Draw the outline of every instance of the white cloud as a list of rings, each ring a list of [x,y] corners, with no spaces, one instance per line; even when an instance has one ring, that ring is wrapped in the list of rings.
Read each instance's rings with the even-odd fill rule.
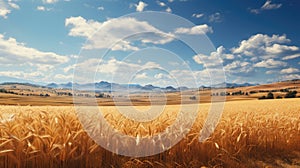
[[[233,61],[233,62],[228,64],[223,68],[225,69],[227,73],[231,74],[244,73],[248,73],[253,72],[253,68],[251,64],[250,63],[245,61],[241,61],[237,60],[238,61]]]
[[[139,50],[139,48],[134,46],[132,46],[131,47],[130,42],[126,41],[123,41],[119,42],[112,47],[111,50],[114,51],[118,51],[116,50],[122,51],[126,51],[130,50],[135,51]]]
[[[203,17],[205,15],[200,13],[198,14],[194,13],[192,16],[192,17],[199,18]]]
[[[0,36],[0,54],[2,57],[2,62],[0,63],[13,64],[17,64],[26,62],[30,63],[47,64],[58,64],[67,62],[69,60],[68,57],[56,54],[57,53],[50,52],[46,52],[40,51],[36,49],[28,47],[23,43],[18,42],[16,39],[9,37],[11,38],[5,39],[5,38],[1,33]]]
[[[278,68],[287,66],[287,63],[282,61],[277,61],[273,59],[267,59],[269,60],[264,60],[255,64],[254,67],[270,68]]]
[[[289,43],[291,39],[287,39],[285,34],[281,36],[279,35],[274,35],[270,36],[262,34],[257,34],[252,36],[249,39],[241,41],[239,45],[239,47],[233,48],[231,49],[233,54],[240,54],[246,56],[251,56],[257,59],[260,57],[263,58],[277,58],[281,55],[291,51],[296,51],[300,48],[293,46],[284,45],[284,43]]]
[[[280,74],[288,74],[295,73],[299,72],[299,69],[293,68],[288,68],[286,69],[282,69],[280,72]]]
[[[180,27],[182,28],[177,28],[174,33],[181,34],[188,34],[193,35],[200,34],[213,33],[213,29],[209,26],[206,24],[202,24],[204,25],[197,25],[191,28],[186,28]]]
[[[11,13],[12,11],[12,9],[20,9],[19,5],[18,5],[12,1],[10,0],[6,2],[7,1],[1,0],[0,1],[0,17],[5,18],[3,19],[7,19],[8,17],[7,15]]]
[[[222,15],[218,12],[215,13],[209,16],[209,22],[221,22],[222,21],[221,16]]]
[[[288,74],[290,75],[285,75],[281,77],[283,81],[284,80],[287,80],[300,79],[300,75],[298,74]]]
[[[224,82],[224,73],[223,69],[219,68],[218,69],[210,68],[211,69],[206,69],[197,71],[183,70],[171,70],[169,74],[177,81],[179,86],[200,87],[198,86],[203,85],[210,86],[215,84],[219,84],[223,82]],[[211,75],[214,75],[212,78]]]
[[[71,74],[67,75],[61,74],[58,74],[54,75],[54,80],[57,81],[71,81],[73,79],[73,75]]]
[[[51,8],[47,8],[44,6],[37,6],[36,10],[41,11],[51,11],[52,9]]]
[[[268,10],[277,9],[281,7],[283,5],[281,4],[271,4],[271,0],[267,0],[263,6],[262,5],[261,9]]]
[[[149,5],[141,1],[139,1],[139,3],[135,5],[136,7],[136,11],[138,12],[142,12],[146,6],[147,6]]]
[[[54,65],[40,64],[31,64],[32,67],[35,66],[37,67],[37,71],[44,72],[49,72],[55,69],[55,66]]]
[[[69,35],[72,36],[78,36],[88,38],[90,38],[102,24],[96,21],[92,20],[87,20],[83,18],[80,16],[76,17],[71,17],[66,19],[65,22],[65,26],[69,26],[73,27],[70,30]]]
[[[97,9],[101,11],[103,11],[105,8],[103,6],[99,6]]]
[[[10,1],[9,0],[8,4],[11,8],[16,9],[20,9],[19,5],[17,5],[17,4]]]
[[[223,59],[232,60],[236,57],[232,54],[223,54],[222,57]]]
[[[300,57],[300,56],[299,52],[298,54],[294,54],[286,56],[283,57],[282,60],[286,60],[293,59]]]
[[[290,46],[284,45],[274,44],[271,46],[267,46],[265,50],[266,50],[266,53],[271,54],[279,54],[286,51],[295,51],[299,50],[299,48],[295,46]]]
[[[168,0],[168,2],[172,3],[173,2],[175,1],[173,0]]]
[[[44,3],[48,4],[52,4],[58,2],[58,0],[43,0]]]
[[[4,18],[5,19],[9,18],[8,17],[7,15],[12,12],[11,11],[11,10],[4,8],[0,8],[0,16]]]
[[[136,74],[134,78],[137,79],[144,79],[148,78],[148,77],[146,73],[139,73],[141,74]]]
[[[40,77],[40,79],[44,77],[44,74],[40,72],[32,72],[16,71],[0,71],[0,76],[5,76],[18,78],[22,79],[31,80],[39,79]]]
[[[159,1],[157,1],[158,5],[162,7],[166,6],[167,5],[163,2]]]
[[[154,75],[154,78],[157,79],[171,79],[170,75],[162,73],[158,73]]]
[[[43,6],[37,6],[37,8],[36,9],[40,11],[45,11],[47,9]]]
[[[70,27],[69,35],[76,37],[83,37],[89,39],[88,43],[82,48],[91,49],[110,48],[114,50],[136,50],[139,48],[132,46],[129,40],[123,40],[129,36],[137,35],[130,40],[139,40],[143,43],[164,44],[169,42],[174,39],[174,35],[169,33],[165,33],[157,29],[148,23],[144,21],[139,21],[134,18],[125,17],[123,18],[111,19],[104,22],[103,23],[92,20],[86,20],[80,16],[76,17],[70,17],[65,20],[65,25]],[[138,36],[139,33],[145,33],[150,35],[145,35],[142,37]],[[96,31],[101,27],[101,32],[96,34]]]
[[[216,51],[212,52],[211,52],[209,56],[202,54],[200,54],[193,56],[193,59],[196,63],[204,65],[207,68],[217,67],[221,68],[223,67],[222,62],[223,64],[223,60],[221,58],[225,50],[226,49],[222,46],[219,46]]]
[[[171,13],[172,11],[173,10],[169,7],[167,7],[166,12]]]
[[[251,9],[250,12],[255,14],[259,14],[261,12],[265,10],[271,10],[278,9],[283,5],[281,4],[272,4],[271,0],[267,0],[264,4],[263,6],[262,6],[258,9]]]
[[[94,59],[88,59],[74,65],[74,67],[71,66],[65,69],[65,71],[69,71],[71,69],[75,67],[76,69],[77,74],[80,76],[80,73],[91,75],[94,77],[96,71],[98,76],[104,77],[105,76],[109,78],[114,80],[114,82],[121,83],[127,83],[134,78],[137,78],[137,76],[141,78],[143,74],[139,74],[137,75],[136,73],[141,71],[145,69],[159,68],[160,70],[161,66],[160,65],[154,62],[148,62],[141,64],[134,63],[122,61],[113,58],[109,60],[101,60],[93,58]],[[83,79],[89,77],[85,75],[81,75],[83,77],[82,81],[85,82],[92,79]]]
[[[163,74],[161,73],[157,73],[159,74],[155,74],[154,77],[154,78],[159,79],[163,78]]]
[[[265,74],[275,74],[279,72],[274,70],[269,70],[265,72],[267,73]]]

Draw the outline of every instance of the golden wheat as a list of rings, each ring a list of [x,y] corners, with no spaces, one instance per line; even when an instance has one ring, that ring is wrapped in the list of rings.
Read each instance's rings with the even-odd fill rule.
[[[211,104],[201,104],[197,119],[191,130],[186,137],[172,148],[160,154],[142,158],[133,158],[117,155],[104,149],[98,145],[87,135],[77,117],[73,107],[41,107],[19,106],[0,106],[0,167],[202,167],[263,167],[267,166],[274,167],[300,166],[300,99],[283,99],[281,100],[249,101],[227,102],[221,119],[215,131],[208,140],[202,143],[197,140]],[[141,137],[154,135],[164,130],[176,120],[179,106],[166,106],[163,114],[153,121],[139,123],[120,115],[116,107],[100,107],[103,115],[110,124],[122,133],[136,137],[134,142],[125,142],[118,138],[115,145],[137,145]],[[180,126],[179,131],[184,132],[184,128]],[[98,127],[105,133],[106,128]],[[104,135],[108,140],[112,138]],[[146,145],[145,149],[151,148]]]

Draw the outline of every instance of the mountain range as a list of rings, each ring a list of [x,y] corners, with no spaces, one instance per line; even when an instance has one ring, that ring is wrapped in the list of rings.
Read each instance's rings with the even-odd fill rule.
[[[73,89],[82,90],[86,90],[105,91],[120,91],[129,90],[133,92],[144,91],[144,92],[151,91],[177,91],[183,88],[183,87],[177,88],[171,87],[173,86],[162,87],[154,86],[151,84],[146,85],[144,86],[137,84],[124,84],[112,83],[105,81],[99,81],[101,82],[91,83],[82,84],[67,82],[69,83],[61,84],[51,83],[47,85],[46,86],[46,87],[53,88],[57,88],[72,89],[73,86],[75,88]],[[190,89],[186,87],[185,87],[186,89]]]
[[[176,88],[172,86],[163,87],[155,86],[151,84],[145,85],[144,86],[139,84],[125,84],[111,83],[106,81],[102,81],[93,83],[80,84],[71,82],[58,84],[59,83],[53,83],[47,84],[40,82],[35,82],[27,80],[15,78],[10,77],[0,76],[0,83],[23,83],[37,85],[46,87],[50,88],[54,88],[59,89],[57,88],[66,89],[72,89],[74,86],[74,89],[81,90],[85,90],[106,91],[120,91],[129,90],[133,92],[137,92],[141,91],[145,92],[150,91],[166,91],[170,92],[175,91],[180,91],[194,89],[196,88],[190,88],[183,86]],[[201,86],[198,88],[218,88],[226,86],[226,88],[233,88],[237,87],[254,86],[258,85],[260,84],[242,83],[244,84],[230,83],[221,83],[216,85],[208,86]]]

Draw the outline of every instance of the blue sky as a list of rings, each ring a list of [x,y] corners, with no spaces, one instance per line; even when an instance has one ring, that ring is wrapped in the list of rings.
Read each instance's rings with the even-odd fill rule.
[[[222,78],[221,70],[225,73],[226,81],[238,83],[263,83],[300,78],[300,36],[299,32],[300,28],[300,3],[296,0],[249,0],[245,1],[233,0],[224,1],[208,0],[162,0],[158,1],[148,0],[137,1],[117,0],[89,0],[85,1],[65,0],[22,1],[18,0],[0,0],[0,76],[6,76],[46,83],[54,82],[61,83],[72,81],[74,68],[83,73],[78,73],[76,81],[81,82],[106,80],[111,82],[126,83],[154,84],[162,86],[173,85],[182,85],[191,86],[196,81],[197,85],[210,85],[212,78]],[[195,52],[187,45],[175,38],[185,38],[195,42],[194,46],[200,51]],[[148,15],[147,11],[165,12],[160,17],[155,15]],[[140,31],[149,32],[127,37],[126,34]],[[103,55],[109,49],[111,50],[104,58]],[[167,13],[181,17],[177,19]]]

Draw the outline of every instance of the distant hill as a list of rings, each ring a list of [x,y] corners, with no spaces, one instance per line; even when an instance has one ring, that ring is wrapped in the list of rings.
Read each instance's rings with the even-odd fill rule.
[[[71,82],[58,84],[59,83],[52,83],[46,84],[39,82],[35,82],[27,80],[15,78],[10,77],[0,76],[0,84],[21,84],[36,87],[44,87],[60,89],[71,89],[73,88],[79,90],[94,91],[92,90],[103,92],[108,92],[127,91],[129,88],[129,91],[136,92],[164,91],[169,92],[182,91],[191,90],[197,88],[190,88],[183,86],[176,88],[172,86],[163,87],[155,86],[151,84],[144,85],[136,84],[125,84],[111,83],[106,81],[102,81],[93,83],[80,84]],[[244,87],[256,89],[261,88],[270,87],[268,88],[275,87],[292,87],[296,83],[300,83],[300,79],[292,79],[294,80],[289,80],[271,83],[272,84],[266,84],[244,83],[239,84],[237,83],[222,83],[210,86],[201,86],[197,89],[209,89],[225,87],[228,88],[235,88]]]
[[[74,83],[74,84],[70,82],[69,83],[61,84],[51,83],[47,85],[46,86],[46,87],[53,88],[72,89],[73,86],[75,88],[73,89],[82,90],[86,90],[105,91],[114,91],[112,92],[119,91],[124,91],[129,89],[129,91],[137,92],[139,91],[143,92],[156,91],[165,91],[170,92],[175,91],[179,91],[180,89],[184,90],[188,90],[190,88],[185,87],[181,87],[177,88],[177,89],[171,86],[163,87],[154,86],[151,84],[146,85],[144,86],[137,84],[124,84],[112,83],[105,81],[99,81],[101,82],[92,83],[80,84]]]
[[[258,84],[244,83],[240,84],[236,83],[222,83],[214,85],[213,85],[210,87],[215,88],[219,88],[223,87],[230,88],[242,87],[255,86],[260,85]]]

